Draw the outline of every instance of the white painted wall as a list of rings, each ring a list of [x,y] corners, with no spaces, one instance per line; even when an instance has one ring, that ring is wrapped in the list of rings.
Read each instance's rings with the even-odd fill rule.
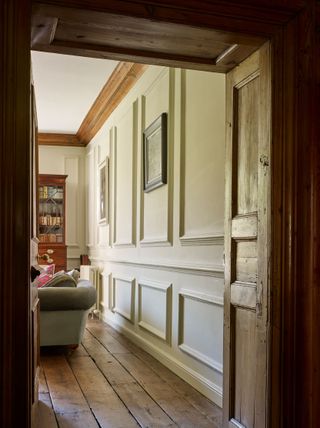
[[[74,147],[39,146],[39,174],[64,174],[68,175],[66,182],[66,234],[67,256],[67,265],[68,269],[79,266],[80,262],[80,254],[87,254],[85,238],[86,220],[85,215],[86,211],[85,206],[85,149],[80,147]]]
[[[92,262],[99,267],[101,274],[100,308],[104,319],[123,332],[221,406],[222,392],[223,294],[224,155],[225,127],[225,75],[151,66],[145,73],[108,120],[86,150],[87,227],[86,242]],[[163,112],[168,112],[168,184],[147,193],[142,192],[142,131]],[[103,224],[98,222],[98,168],[107,156],[110,160],[109,205],[109,221]]]

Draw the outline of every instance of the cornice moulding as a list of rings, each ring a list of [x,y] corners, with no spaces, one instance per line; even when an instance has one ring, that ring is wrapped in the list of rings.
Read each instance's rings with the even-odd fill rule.
[[[77,133],[77,139],[86,146],[94,137],[101,128],[108,118],[128,93],[146,69],[146,65],[127,62],[120,62],[102,89],[83,121]]]
[[[85,145],[80,142],[75,134],[54,133],[50,133],[49,132],[45,133],[38,133],[38,145],[61,146],[83,147]]]

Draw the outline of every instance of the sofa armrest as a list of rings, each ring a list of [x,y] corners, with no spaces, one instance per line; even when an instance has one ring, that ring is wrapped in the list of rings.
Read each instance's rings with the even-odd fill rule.
[[[56,287],[38,288],[38,294],[40,302],[40,311],[46,311],[71,310],[86,310],[92,307],[96,302],[96,291],[89,280],[80,280],[77,285],[77,287]]]

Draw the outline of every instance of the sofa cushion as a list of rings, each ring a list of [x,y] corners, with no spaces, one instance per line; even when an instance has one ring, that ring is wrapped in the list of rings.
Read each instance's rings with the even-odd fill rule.
[[[42,288],[45,287],[76,287],[76,282],[72,276],[66,273],[57,272],[53,277],[42,286]]]
[[[50,281],[53,277],[55,269],[55,264],[50,264],[52,265],[45,266],[42,270],[39,276],[37,276],[34,282],[37,286],[38,287],[42,287]]]
[[[75,280],[76,284],[79,280],[80,276],[80,272],[77,269],[73,269],[67,272],[66,273],[72,277]]]

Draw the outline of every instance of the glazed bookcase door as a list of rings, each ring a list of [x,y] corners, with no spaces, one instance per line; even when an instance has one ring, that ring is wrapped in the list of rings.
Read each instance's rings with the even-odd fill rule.
[[[40,263],[43,264],[56,264],[55,271],[67,269],[66,262],[66,231],[65,224],[66,188],[66,175],[58,175],[40,174],[38,184],[38,210],[39,250],[39,255],[42,257]]]
[[[39,238],[41,243],[58,243],[65,244],[65,238],[64,213],[65,211],[65,186],[64,181],[60,183],[58,182],[43,181],[39,186]]]
[[[271,99],[270,47],[266,44],[227,75],[227,142],[226,187],[225,298],[224,355],[224,427],[257,428],[267,427],[268,369],[268,346],[269,274],[268,270],[270,250],[270,114]]]

